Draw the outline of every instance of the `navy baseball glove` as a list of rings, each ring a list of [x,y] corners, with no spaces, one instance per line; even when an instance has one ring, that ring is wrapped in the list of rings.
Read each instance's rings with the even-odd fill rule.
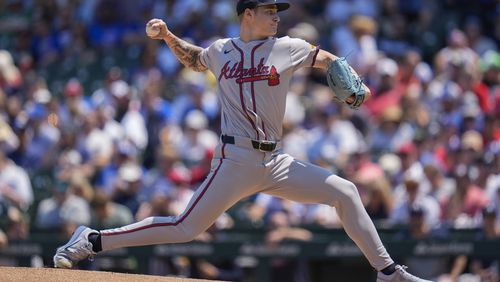
[[[351,68],[344,57],[340,57],[329,64],[326,74],[327,81],[329,86],[335,94],[334,98],[335,98],[341,102],[346,103],[353,109],[357,109],[363,102],[366,96],[366,92],[361,79]],[[347,103],[347,98],[354,96],[354,101],[351,103]]]

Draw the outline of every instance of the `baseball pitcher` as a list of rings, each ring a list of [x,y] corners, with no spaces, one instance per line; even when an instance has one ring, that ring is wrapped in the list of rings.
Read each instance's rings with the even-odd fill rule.
[[[260,192],[304,203],[319,203],[335,206],[347,233],[378,272],[377,281],[425,281],[408,273],[405,267],[394,263],[382,243],[374,226],[364,208],[355,185],[323,168],[295,159],[282,151],[281,142],[286,96],[293,73],[302,66],[326,69],[327,81],[337,99],[353,108],[358,108],[371,93],[347,62],[303,40],[287,37],[275,38],[280,20],[278,12],[288,9],[291,4],[278,0],[238,0],[236,8],[240,21],[240,37],[216,40],[206,50],[190,44],[174,35],[161,19],[152,19],[147,24],[147,33],[150,38],[164,41],[171,49],[182,64],[196,71],[210,70],[217,78],[217,92],[221,106],[221,139],[213,157],[211,171],[194,195],[186,209],[181,215],[173,217],[151,217],[136,223],[118,228],[98,231],[84,226],[78,227],[68,243],[58,248],[54,258],[55,267],[70,268],[81,260],[95,255],[100,251],[124,247],[158,244],[188,242],[211,225],[217,217],[241,199]]]

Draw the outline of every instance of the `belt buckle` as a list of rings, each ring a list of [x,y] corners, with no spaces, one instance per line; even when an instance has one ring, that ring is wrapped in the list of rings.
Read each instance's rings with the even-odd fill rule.
[[[259,151],[264,152],[269,152],[273,151],[276,147],[276,142],[272,141],[268,141],[264,140],[265,141],[260,141],[258,142],[259,146]],[[269,149],[266,149],[266,147],[269,147]]]

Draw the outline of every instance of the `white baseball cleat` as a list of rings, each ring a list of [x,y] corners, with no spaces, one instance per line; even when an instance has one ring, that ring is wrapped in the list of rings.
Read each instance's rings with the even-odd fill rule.
[[[431,281],[422,279],[415,276],[411,274],[406,271],[407,266],[397,265],[396,267],[396,271],[390,275],[386,275],[381,272],[378,272],[377,278],[377,282],[433,282]]]
[[[58,248],[53,259],[55,268],[72,268],[78,262],[89,257],[91,260],[96,253],[92,249],[92,243],[89,242],[88,237],[90,234],[97,233],[98,235],[98,231],[89,228],[85,226],[79,226],[75,231],[69,241],[64,245]]]

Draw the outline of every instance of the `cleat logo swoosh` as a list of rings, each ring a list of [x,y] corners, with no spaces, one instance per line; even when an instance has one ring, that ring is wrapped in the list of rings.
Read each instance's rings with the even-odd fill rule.
[[[81,241],[81,239],[78,240],[72,243],[64,248],[65,251],[69,251],[69,248]]]

